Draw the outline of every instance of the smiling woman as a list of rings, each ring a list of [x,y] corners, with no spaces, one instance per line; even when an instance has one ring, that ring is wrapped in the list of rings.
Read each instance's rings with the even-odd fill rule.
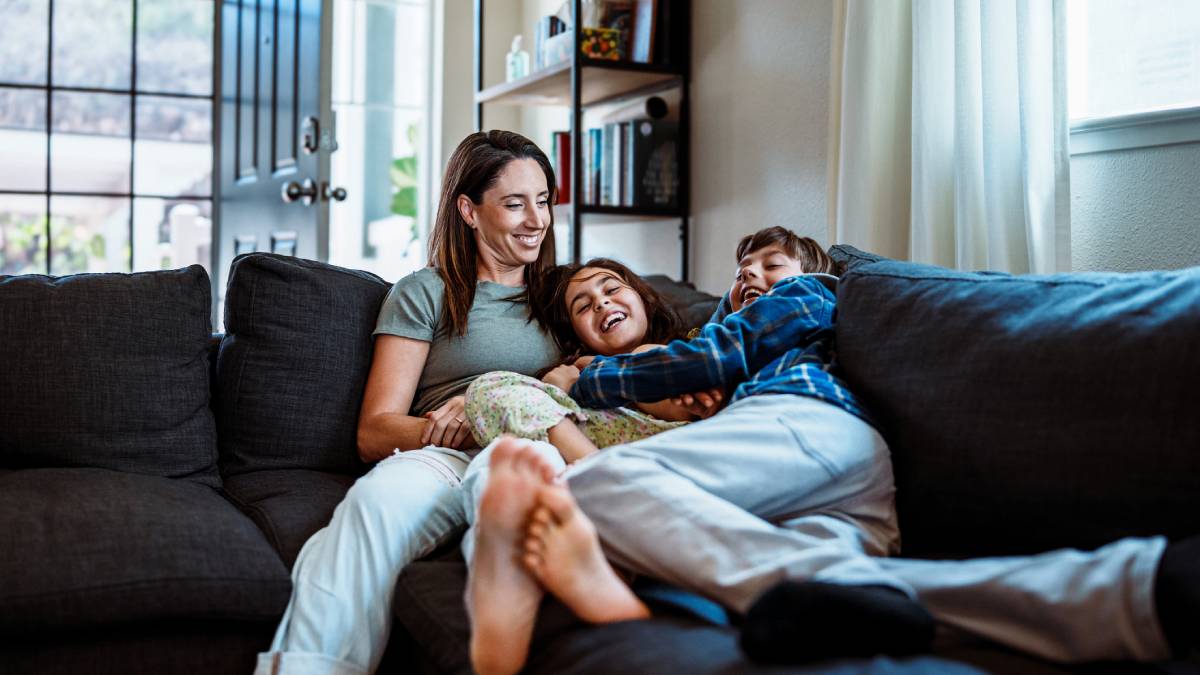
[[[284,672],[318,671],[373,672],[381,659],[389,632],[393,591],[400,570],[451,537],[467,521],[459,486],[467,467],[479,452],[464,413],[464,391],[483,373],[501,370],[531,375],[552,365],[559,356],[552,339],[534,318],[529,298],[554,262],[554,246],[549,205],[556,182],[547,156],[527,138],[510,131],[474,133],[462,141],[449,160],[430,243],[430,266],[398,280],[381,307],[375,330],[375,346],[358,422],[359,456],[377,464],[349,490],[327,527],[313,535],[301,551],[293,570],[294,592],[269,653],[260,656],[259,672],[271,672],[276,665]]]

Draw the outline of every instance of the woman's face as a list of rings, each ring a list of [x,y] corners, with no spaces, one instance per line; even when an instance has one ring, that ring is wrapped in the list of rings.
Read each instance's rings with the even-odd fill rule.
[[[730,291],[730,300],[733,310],[737,311],[750,304],[769,291],[774,284],[783,279],[804,273],[800,260],[790,257],[779,245],[771,244],[748,254],[739,261],[735,280]]]
[[[549,192],[545,175],[538,163],[531,159],[518,159],[509,162],[500,172],[494,185],[482,194],[482,203],[476,205],[465,195],[460,196],[458,202],[460,213],[473,230],[481,260],[485,265],[501,267],[518,267],[536,262],[550,222]]]
[[[568,283],[565,300],[573,329],[583,344],[596,353],[602,355],[613,355],[627,353],[643,343],[648,329],[648,320],[644,303],[640,295],[611,270],[595,267],[585,267],[573,275]]]

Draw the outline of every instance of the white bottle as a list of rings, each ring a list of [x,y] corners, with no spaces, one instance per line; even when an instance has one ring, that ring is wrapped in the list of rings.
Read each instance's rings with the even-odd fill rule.
[[[511,81],[519,79],[528,75],[530,59],[528,52],[521,50],[522,35],[518,34],[513,38],[511,50],[507,55],[506,62],[506,81]]]

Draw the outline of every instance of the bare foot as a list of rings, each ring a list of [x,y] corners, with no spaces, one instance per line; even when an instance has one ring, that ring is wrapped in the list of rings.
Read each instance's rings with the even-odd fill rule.
[[[510,438],[500,441],[492,451],[487,487],[480,499],[479,514],[475,527],[475,551],[469,576],[466,600],[472,626],[471,641],[471,658],[475,671],[481,675],[505,675],[518,672],[525,664],[534,623],[543,592],[537,582],[520,563],[522,541],[531,510],[535,507],[538,490],[554,479],[554,469],[530,446]]]
[[[526,567],[546,590],[558,598],[583,620],[594,623],[602,623],[649,618],[650,612],[621,579],[604,556],[593,524],[579,508],[566,487],[560,484],[548,484],[540,488],[537,496],[538,504],[531,517],[526,533],[523,559]]]

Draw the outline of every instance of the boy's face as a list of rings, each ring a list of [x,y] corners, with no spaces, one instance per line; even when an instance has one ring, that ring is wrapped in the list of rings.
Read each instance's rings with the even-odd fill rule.
[[[787,255],[778,245],[772,244],[746,254],[738,263],[738,267],[734,282],[730,292],[730,299],[733,311],[738,311],[769,291],[774,284],[783,279],[804,273],[800,261]]]

